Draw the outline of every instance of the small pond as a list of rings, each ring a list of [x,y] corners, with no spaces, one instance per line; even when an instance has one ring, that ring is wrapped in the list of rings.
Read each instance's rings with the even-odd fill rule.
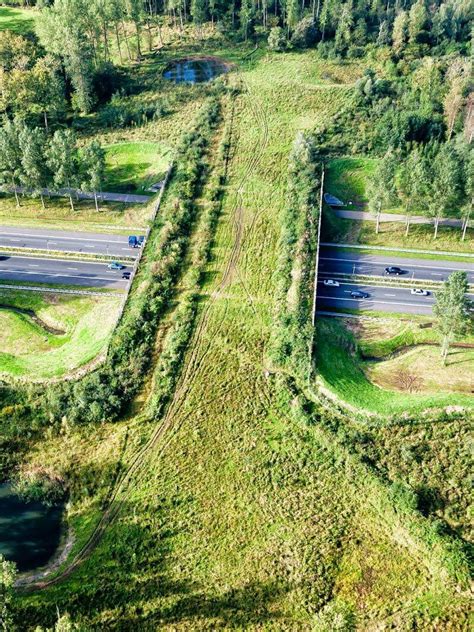
[[[56,551],[60,541],[62,512],[61,507],[48,507],[39,502],[25,502],[14,493],[10,483],[0,484],[0,552],[7,559],[16,563],[19,571],[28,571],[46,564]]]
[[[228,71],[228,66],[224,61],[217,58],[209,58],[203,59],[195,58],[197,59],[179,60],[170,63],[163,73],[164,78],[171,80],[177,83],[189,82],[190,83],[198,83],[210,81],[217,76]]]

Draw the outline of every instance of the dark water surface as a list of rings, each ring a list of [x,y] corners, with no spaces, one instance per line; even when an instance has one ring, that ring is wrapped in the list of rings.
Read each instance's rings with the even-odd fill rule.
[[[59,544],[61,533],[61,519],[62,511],[61,507],[48,507],[39,502],[25,502],[14,493],[10,484],[6,483],[0,485],[0,553],[4,555],[6,559],[16,562],[19,571],[28,571],[44,565],[54,554]]]
[[[164,78],[180,83],[184,82],[197,83],[210,81],[215,77],[226,72],[227,68],[226,64],[222,61],[217,59],[192,59],[190,60],[179,60],[171,63],[163,73]]]

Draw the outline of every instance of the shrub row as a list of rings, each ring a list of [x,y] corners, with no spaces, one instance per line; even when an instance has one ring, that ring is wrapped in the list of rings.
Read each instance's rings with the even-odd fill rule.
[[[300,133],[295,141],[290,160],[288,187],[288,200],[282,219],[279,261],[276,275],[277,293],[276,314],[271,349],[271,358],[275,364],[288,370],[299,377],[307,380],[311,372],[311,359],[313,332],[311,317],[313,290],[313,275],[316,252],[319,211],[319,194],[321,178],[321,161],[314,138]]]
[[[196,207],[193,201],[200,189],[205,170],[204,160],[210,138],[219,120],[220,106],[218,97],[212,97],[205,105],[198,116],[192,132],[184,134],[179,149],[174,179],[163,216],[157,220],[162,222],[160,232],[152,236],[147,245],[142,264],[144,268],[139,280],[146,282],[146,290],[135,287],[129,300],[129,304],[113,336],[106,361],[99,369],[77,382],[50,386],[43,395],[37,393],[31,405],[52,422],[65,419],[70,423],[82,423],[116,419],[140,389],[145,373],[149,367],[157,327],[161,317],[170,301],[196,217]]]
[[[227,179],[227,166],[229,158],[232,119],[224,130],[224,134],[219,148],[218,163],[212,173],[206,190],[204,210],[199,226],[198,236],[190,267],[184,282],[186,293],[174,316],[172,326],[164,349],[160,356],[154,377],[153,394],[150,403],[151,414],[155,417],[159,417],[171,396],[180,372],[184,354],[193,331],[202,279],[210,254],[216,227],[222,206],[222,199],[225,183]]]

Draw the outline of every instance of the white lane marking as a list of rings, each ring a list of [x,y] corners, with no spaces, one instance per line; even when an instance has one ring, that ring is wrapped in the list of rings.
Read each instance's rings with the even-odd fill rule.
[[[110,278],[106,278],[94,276],[78,275],[72,275],[64,273],[53,273],[33,271],[21,270],[0,270],[0,274],[19,274],[34,275],[54,277],[75,278],[85,280],[93,280],[110,281]],[[120,281],[122,280],[117,278],[116,281]]]
[[[80,260],[66,259],[61,259],[56,257],[52,258],[40,258],[36,257],[32,260],[39,261],[43,264],[52,262],[71,263],[71,262],[76,263],[81,262]],[[16,254],[8,255],[11,260],[18,259],[31,259],[33,258],[28,256],[22,255],[18,255]],[[98,265],[102,266],[107,265],[102,261],[87,261],[87,265]]]
[[[28,264],[30,268],[31,267],[39,267],[39,264]]]
[[[434,276],[442,276],[442,273],[438,273],[434,272],[431,274]]]
[[[17,239],[12,238],[8,240],[10,241],[17,242],[21,241],[23,240]]]
[[[359,266],[366,265],[371,265],[375,264],[380,265],[387,265],[387,261],[364,260],[358,259],[354,260],[352,259],[348,259],[325,257],[321,257],[320,260],[346,262],[359,264]],[[441,266],[429,265],[424,265],[409,263],[405,263],[403,260],[400,265],[404,265],[408,267],[421,268],[436,269],[457,270],[464,269],[459,267],[450,267],[445,265]],[[466,263],[467,271],[470,271],[470,264]]]
[[[375,299],[364,299],[369,303],[387,305],[396,305],[416,307],[429,307],[429,304],[415,303],[406,303],[391,301],[384,301],[374,298]],[[341,297],[319,296],[320,299],[333,300],[360,302],[360,299],[357,299]]]
[[[389,297],[396,297],[396,294],[384,294],[384,296]]]
[[[78,269],[79,268],[70,267],[66,269],[69,269],[67,270],[77,271]]]

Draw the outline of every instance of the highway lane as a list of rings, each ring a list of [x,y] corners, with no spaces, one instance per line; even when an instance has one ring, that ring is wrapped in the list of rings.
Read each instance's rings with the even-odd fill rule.
[[[318,285],[317,300],[317,310],[340,308],[372,311],[408,313],[426,315],[431,315],[433,306],[436,301],[432,291],[428,297],[410,295],[410,288],[400,288],[362,284],[349,284],[341,283],[339,287],[327,287],[321,281]],[[369,294],[369,298],[365,299],[351,298],[350,293],[355,290],[360,290]],[[469,297],[474,301],[474,295]]]
[[[72,231],[63,231],[46,229],[14,227],[0,225],[0,246],[6,248],[19,248],[60,251],[96,255],[106,255],[118,257],[137,257],[138,249],[128,246],[128,235],[119,235]]]
[[[16,255],[0,254],[0,280],[21,282],[29,285],[39,283],[53,283],[86,287],[121,289],[126,289],[128,281],[122,279],[122,271],[114,270],[109,270],[106,263],[80,260],[33,257],[27,257]],[[125,269],[132,272],[132,267],[129,263]]]
[[[384,276],[385,267],[393,265],[401,268],[407,272],[398,278],[407,279],[413,278],[419,280],[444,281],[454,270],[465,270],[468,274],[468,281],[474,285],[474,263],[466,262],[436,260],[399,257],[384,254],[376,255],[370,255],[361,253],[342,251],[338,249],[327,247],[322,247],[320,252],[319,265],[319,275],[323,278],[330,278],[331,274],[338,273],[374,276]]]

